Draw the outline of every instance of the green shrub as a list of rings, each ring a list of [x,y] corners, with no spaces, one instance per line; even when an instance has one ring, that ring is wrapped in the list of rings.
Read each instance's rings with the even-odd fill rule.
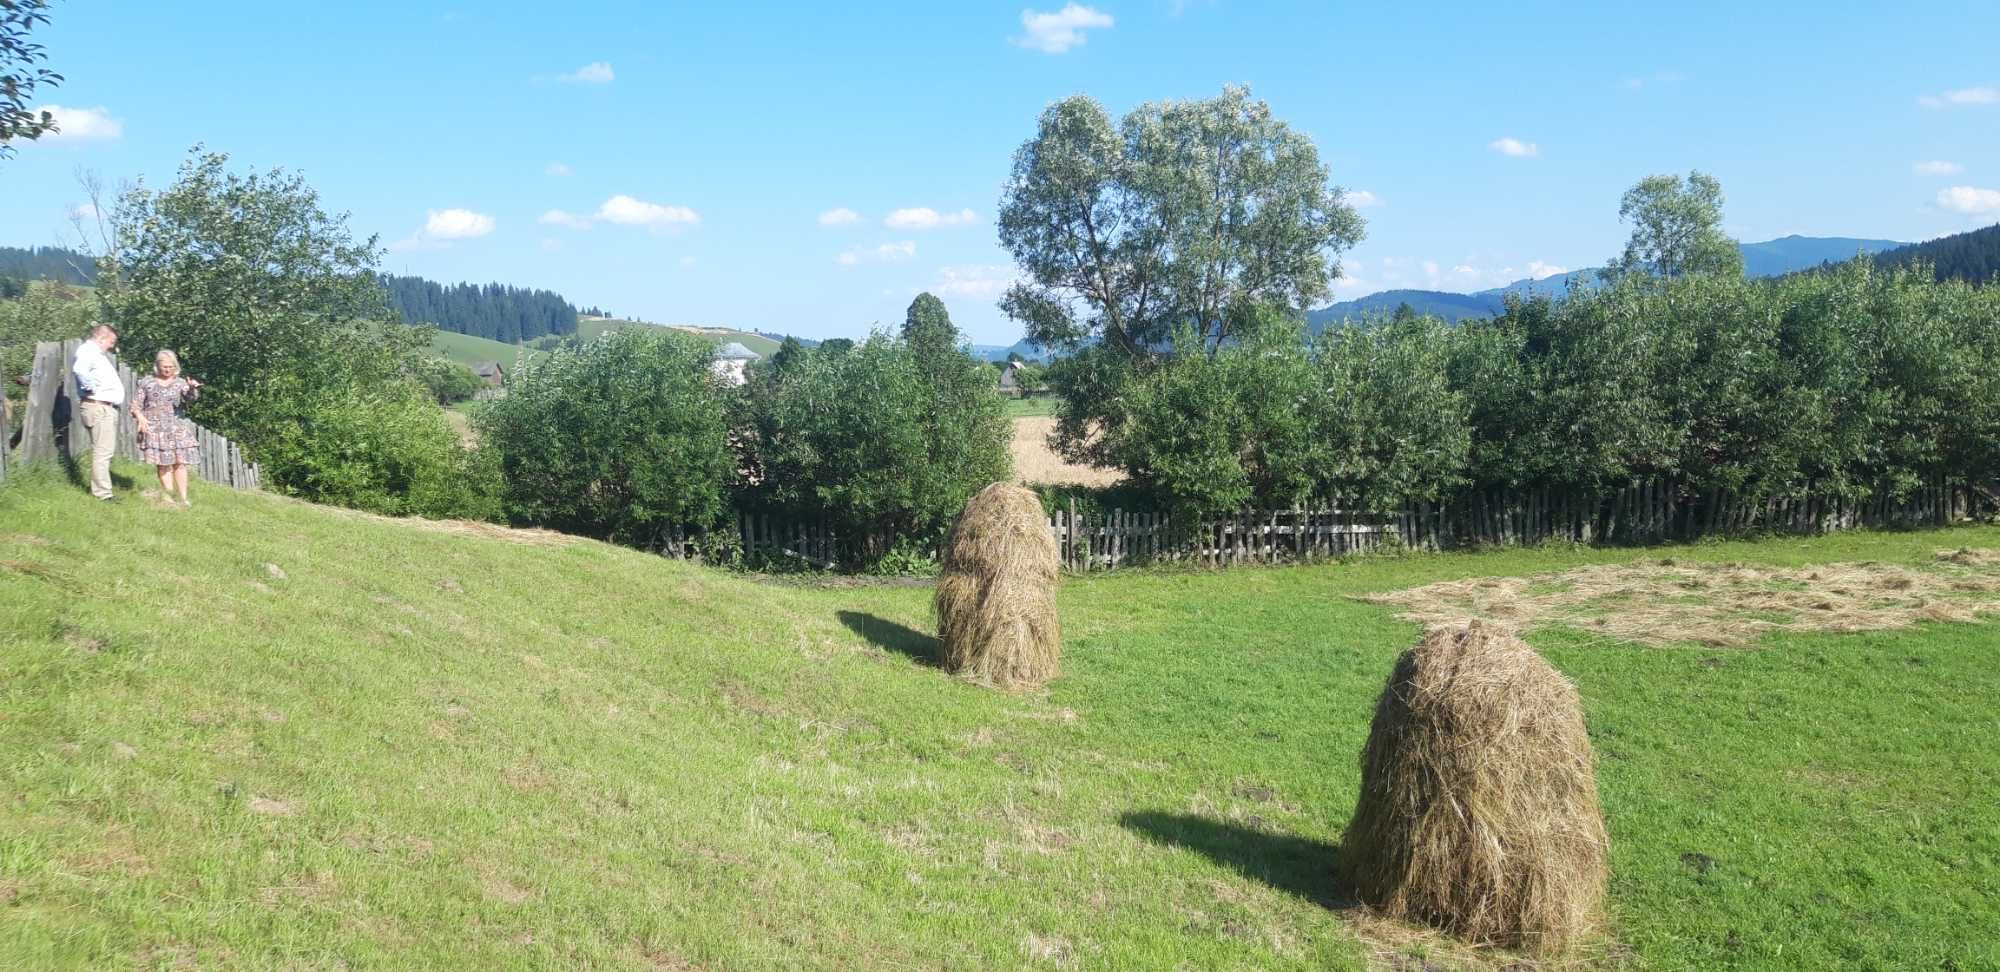
[[[500,513],[499,484],[489,457],[461,446],[455,431],[426,392],[412,383],[396,382],[367,386],[348,384],[311,386],[287,380],[266,393],[267,413],[260,422],[267,428],[257,454],[268,484],[280,491],[316,501],[392,515],[414,515],[435,518],[497,519]]]
[[[533,358],[510,378],[508,395],[493,401],[476,416],[483,443],[499,453],[509,515],[518,520],[649,547],[674,526],[706,527],[721,522],[727,512],[726,489],[734,470],[722,392],[710,371],[714,348],[697,337],[664,329],[630,328]]]

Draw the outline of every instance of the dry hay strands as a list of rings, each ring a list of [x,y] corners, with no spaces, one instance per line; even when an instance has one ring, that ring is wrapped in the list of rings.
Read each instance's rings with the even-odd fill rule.
[[[935,597],[942,667],[949,672],[1006,689],[1039,686],[1059,674],[1060,633],[1055,600],[1059,566],[1059,550],[1036,494],[1026,489],[996,481],[972,497],[957,522],[946,545]]]
[[[1340,867],[1360,898],[1388,917],[1435,926],[1472,942],[1558,956],[1597,936],[1604,926],[1608,844],[1594,780],[1594,762],[1577,692],[1572,684],[1523,642],[1474,621],[1467,627],[1437,627],[1401,656],[1379,701],[1362,758],[1362,791],[1340,853]]]

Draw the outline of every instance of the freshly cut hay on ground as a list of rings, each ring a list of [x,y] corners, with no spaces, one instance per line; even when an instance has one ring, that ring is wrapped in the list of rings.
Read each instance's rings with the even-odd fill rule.
[[[1794,568],[1647,560],[1625,565],[1597,565],[1526,577],[1475,578],[1362,597],[1365,601],[1398,607],[1399,617],[1426,625],[1462,625],[1475,618],[1520,631],[1548,625],[1563,625],[1620,640],[1662,645],[1692,642],[1716,646],[1741,645],[1769,631],[1852,632],[1903,628],[1922,622],[1969,622],[2000,613],[2000,552],[1970,549],[1940,552],[1932,562],[1913,567],[1876,563],[1841,563]]]
[[[971,498],[953,530],[946,547],[935,596],[942,664],[947,671],[1005,688],[1041,685],[1059,673],[1060,634],[1055,599],[1060,554],[1037,496],[1027,489],[996,481]]]
[[[1340,866],[1360,897],[1388,917],[1433,925],[1477,944],[1494,944],[1547,955],[1563,953],[1601,930],[1607,879],[1607,840],[1596,793],[1593,757],[1577,692],[1572,684],[1523,642],[1476,622],[1468,626],[1435,628],[1399,659],[1377,706],[1362,758],[1362,790],[1340,852]]]

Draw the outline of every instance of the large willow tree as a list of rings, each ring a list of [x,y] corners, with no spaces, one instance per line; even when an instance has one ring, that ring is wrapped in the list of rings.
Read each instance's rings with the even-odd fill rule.
[[[1230,87],[1215,99],[1141,104],[1116,125],[1100,104],[1082,95],[1055,103],[1042,114],[1036,134],[1019,148],[999,216],[1000,239],[1027,276],[1004,295],[1000,306],[1042,346],[1076,352],[1075,361],[1050,377],[1065,399],[1058,437],[1071,455],[1108,463],[1088,446],[1088,430],[1123,421],[1115,402],[1124,382],[1173,352],[1212,354],[1262,317],[1248,308],[1303,309],[1326,298],[1341,268],[1337,256],[1362,238],[1363,222],[1330,179],[1312,140],[1279,120],[1245,88]],[[1188,334],[1190,347],[1175,348],[1175,333]]]

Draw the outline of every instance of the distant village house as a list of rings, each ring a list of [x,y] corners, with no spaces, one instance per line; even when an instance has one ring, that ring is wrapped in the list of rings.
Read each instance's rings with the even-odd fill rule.
[[[760,359],[760,355],[737,342],[730,342],[719,348],[712,366],[715,374],[722,382],[739,387],[747,382],[746,368],[749,363]]]

